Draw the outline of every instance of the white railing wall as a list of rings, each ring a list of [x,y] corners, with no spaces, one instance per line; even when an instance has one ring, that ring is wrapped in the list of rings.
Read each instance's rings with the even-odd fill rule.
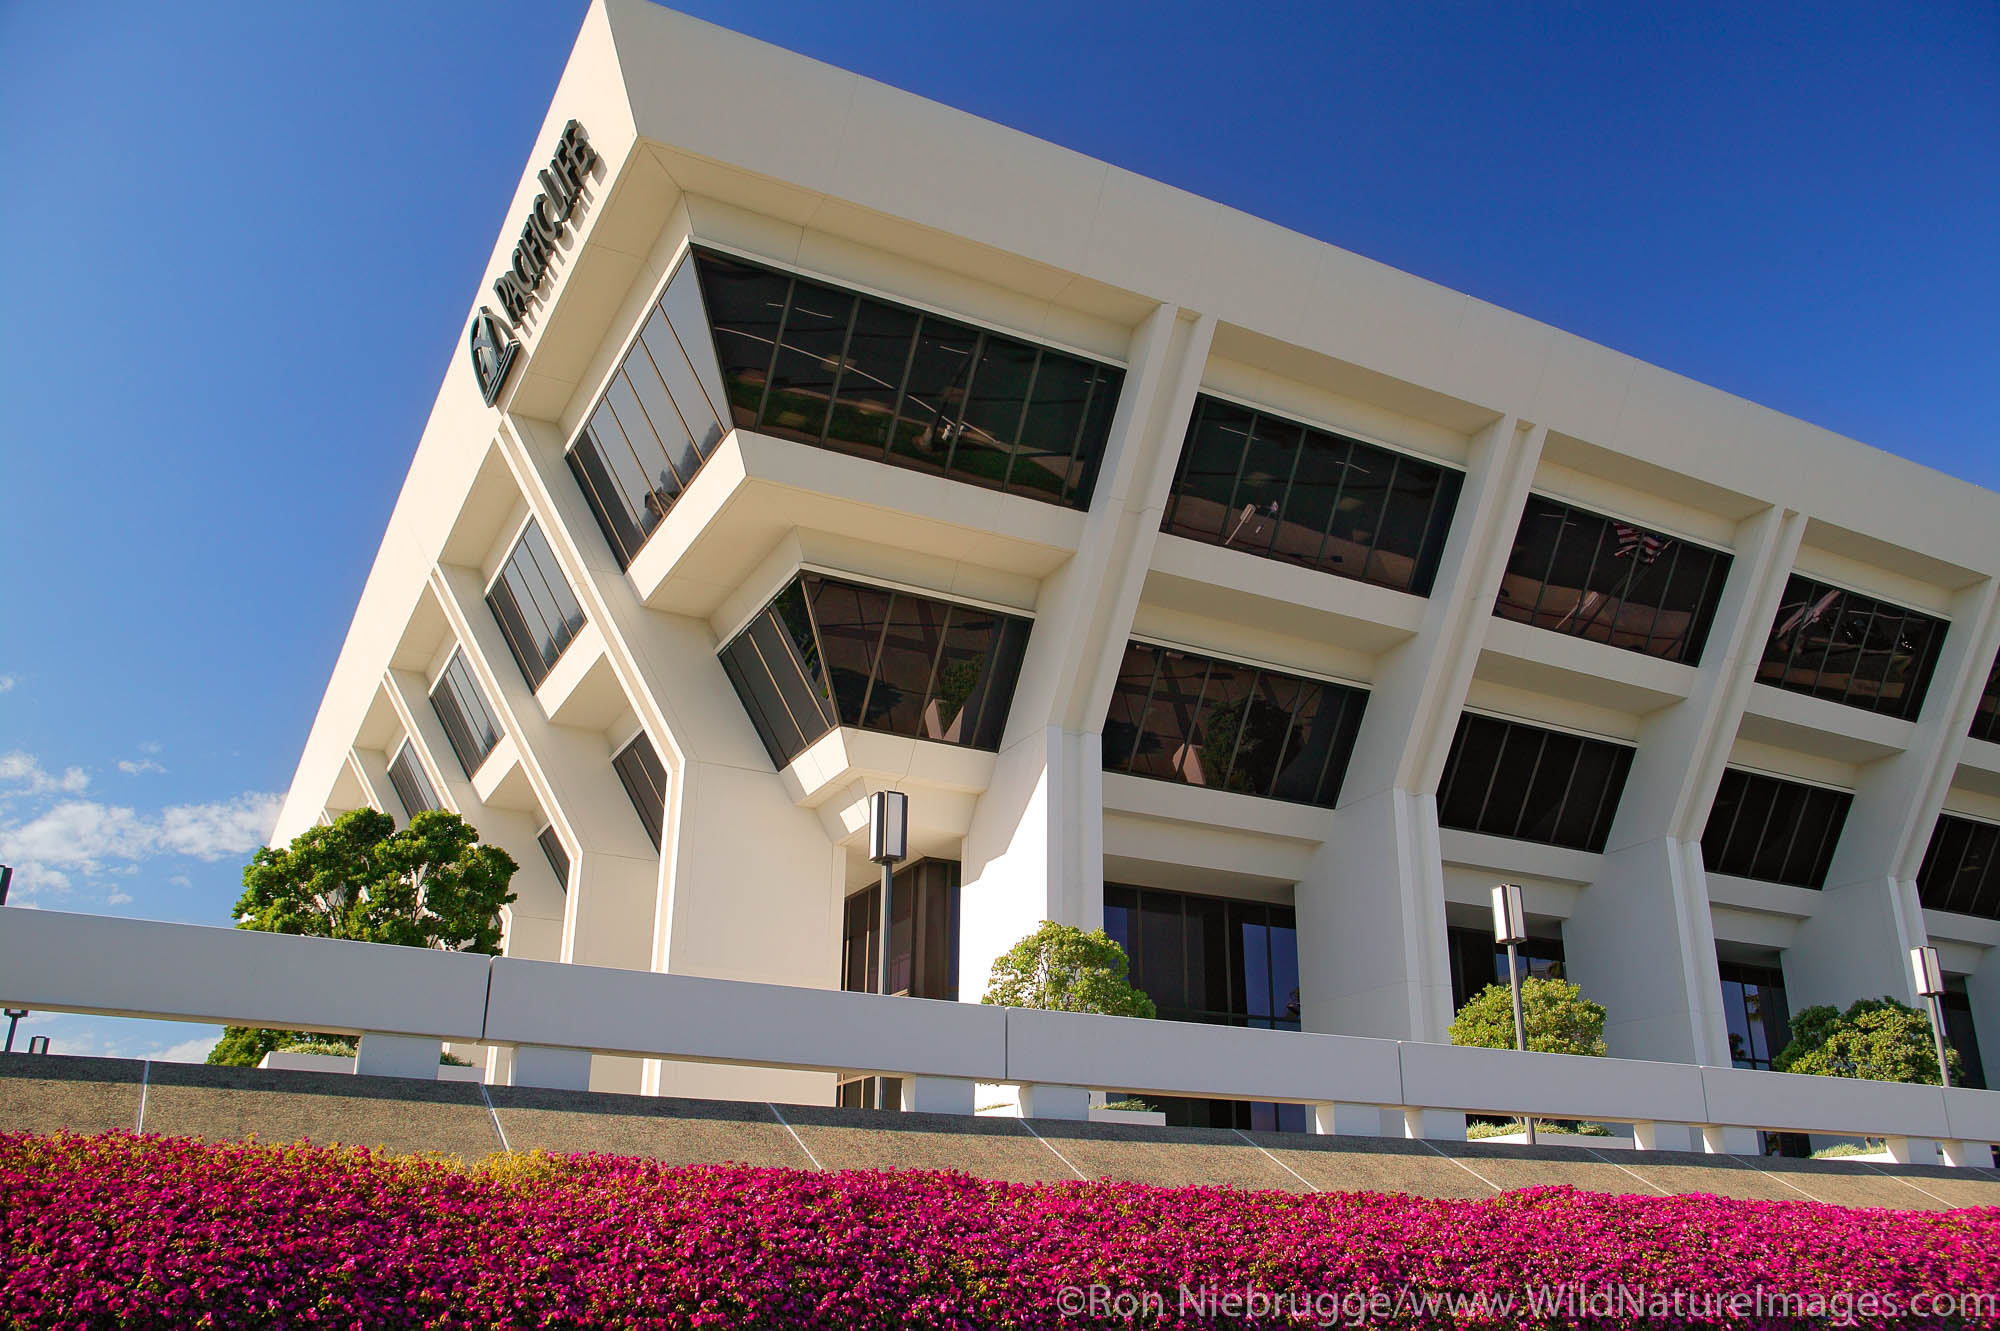
[[[433,1077],[444,1040],[514,1047],[514,1083],[584,1089],[596,1053],[904,1077],[906,1108],[971,1113],[977,1082],[1019,1086],[1024,1114],[1083,1119],[1092,1089],[1314,1105],[1320,1131],[1462,1137],[1465,1111],[1494,1111],[1633,1124],[1638,1147],[1722,1151],[1755,1129],[1885,1138],[1897,1159],[1928,1160],[1935,1142],[1949,1164],[1987,1163],[1986,1145],[2000,1140],[2000,1092],[1801,1076],[1684,1064],[1570,1056],[1004,1008],[464,954],[11,907],[0,911],[0,1004],[11,1007],[317,1031],[361,1036],[357,1072]]]

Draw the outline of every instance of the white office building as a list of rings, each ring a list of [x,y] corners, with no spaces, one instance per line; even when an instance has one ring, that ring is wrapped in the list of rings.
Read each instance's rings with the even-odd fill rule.
[[[275,839],[352,808],[456,810],[521,863],[504,938],[510,956],[830,988],[871,986],[877,868],[866,861],[868,795],[908,792],[913,846],[894,893],[892,989],[976,1002],[995,956],[1046,918],[1111,931],[1165,1018],[1442,1041],[1457,1002],[1498,975],[1486,908],[1492,883],[1524,884],[1534,970],[1558,969],[1606,1007],[1613,1054],[1715,1065],[1769,1066],[1789,1008],[1911,991],[1909,948],[1939,949],[1951,1032],[1973,1071],[2000,1070],[2000,497],[1283,228],[985,121],[637,0],[592,6],[523,175],[314,722]],[[858,1090],[827,1074],[597,1058],[597,1088],[827,1102]],[[1295,1125],[1290,1109],[1208,1101],[1171,1107],[1179,1122]]]

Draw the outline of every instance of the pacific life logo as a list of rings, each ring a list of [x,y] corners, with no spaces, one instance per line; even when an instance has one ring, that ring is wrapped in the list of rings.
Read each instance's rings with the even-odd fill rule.
[[[601,162],[579,121],[572,119],[566,125],[548,167],[538,173],[543,189],[532,201],[509,266],[495,280],[492,289],[503,315],[482,304],[469,332],[469,346],[475,377],[486,405],[495,404],[520,349],[519,341],[501,322],[516,328],[548,280],[552,256],[567,231],[582,195],[583,183]]]

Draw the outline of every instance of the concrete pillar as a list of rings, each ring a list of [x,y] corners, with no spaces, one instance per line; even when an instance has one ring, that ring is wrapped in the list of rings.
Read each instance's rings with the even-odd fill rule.
[[[975,1109],[975,1085],[972,1081],[949,1078],[910,1076],[901,1079],[901,1107],[904,1112],[915,1112],[972,1115]]]
[[[1091,929],[1102,926],[1103,830],[1101,730],[1159,528],[1214,328],[1213,317],[1184,317],[1177,306],[1161,305],[1135,331],[1130,366],[1078,552],[1041,586],[1037,615],[992,783],[977,801],[963,845],[959,992],[973,1002],[985,991],[993,960],[1046,918]]]
[[[1542,426],[1523,431],[1511,415],[1496,422],[1474,439],[1465,482],[1432,596],[1417,634],[1382,659],[1328,834],[1296,889],[1303,1026],[1308,1030],[1432,1041],[1444,1041],[1452,1015],[1436,793],[1509,550],[1545,436]]]
[[[1771,508],[1740,523],[1730,572],[1690,694],[1646,719],[1598,877],[1582,894],[1564,926],[1567,977],[1607,1009],[1606,1041],[1613,1056],[1729,1066],[1730,1058],[1700,838],[1752,686],[1761,651],[1806,524],[1803,515]]]
[[[1685,1124],[1654,1122],[1635,1122],[1633,1126],[1635,1150],[1667,1150],[1683,1152],[1694,1150],[1695,1131]]]
[[[1021,1118],[1033,1118],[1075,1120],[1087,1120],[1089,1115],[1090,1092],[1082,1087],[1038,1084],[1024,1084],[1019,1087],[1019,1110]]]
[[[1858,998],[1889,996],[1918,1007],[1907,952],[1927,941],[1914,881],[1965,741],[2000,638],[2000,614],[1996,614],[1996,581],[1988,579],[1964,588],[1952,598],[1950,627],[1908,749],[1864,767],[1816,911],[1802,923],[1784,959],[1788,999],[1793,1010],[1816,1004],[1846,1006]]]
[[[509,1085],[585,1091],[591,1089],[592,1056],[588,1050],[531,1045],[521,1045],[514,1048]]]

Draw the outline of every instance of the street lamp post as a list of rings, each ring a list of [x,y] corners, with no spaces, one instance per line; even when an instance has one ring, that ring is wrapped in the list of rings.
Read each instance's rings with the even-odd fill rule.
[[[3,1052],[11,1053],[17,1026],[21,1018],[28,1016],[28,1010],[9,1008],[3,1010],[8,1022],[4,1048]]]
[[[893,876],[895,864],[908,857],[908,795],[902,792],[882,790],[870,796],[870,860],[882,866],[878,907],[876,992],[886,996],[889,992]],[[876,1079],[876,1108],[887,1109],[887,1078],[878,1075]]]
[[[1929,945],[1910,949],[1911,965],[1917,991],[1926,1001],[1931,1023],[1942,1086],[1951,1087],[1941,1002],[1945,989],[1937,950]]]
[[[5,906],[14,870],[12,866],[0,865],[0,906]]]
[[[1508,974],[1517,1051],[1526,1052],[1525,1032],[1517,949],[1527,938],[1520,884],[1502,883],[1491,889],[1495,941],[1507,948]],[[1527,1113],[1523,1115],[1526,1142],[1531,1145],[1537,1143],[1533,1113]]]

